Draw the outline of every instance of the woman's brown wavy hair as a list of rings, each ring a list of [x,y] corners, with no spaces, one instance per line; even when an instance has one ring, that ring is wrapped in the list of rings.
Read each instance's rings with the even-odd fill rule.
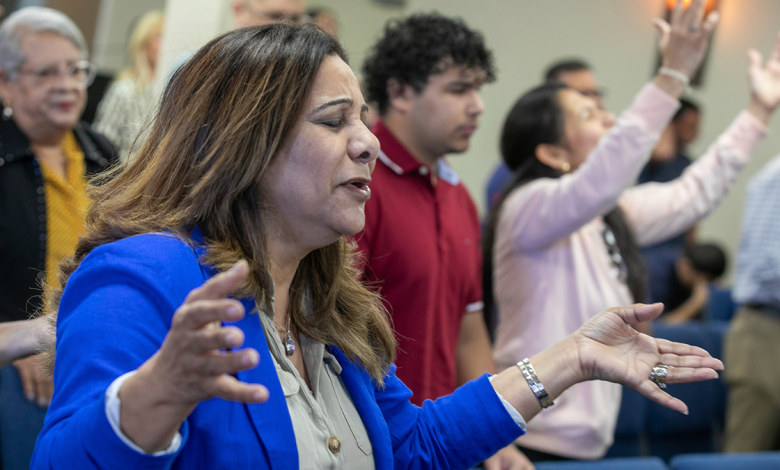
[[[272,215],[262,196],[261,179],[300,119],[321,62],[331,54],[346,60],[346,54],[338,42],[314,26],[273,25],[235,30],[212,40],[175,73],[165,91],[158,112],[147,137],[126,169],[118,168],[91,186],[92,204],[86,216],[86,235],[80,239],[73,257],[61,263],[60,290],[51,295],[47,311],[55,318],[60,297],[69,277],[87,255],[98,246],[138,234],[169,231],[188,239],[190,228],[200,227],[208,253],[203,261],[222,271],[244,258],[250,265],[249,279],[236,296],[252,295],[258,305],[266,305],[272,294],[265,221]],[[354,245],[343,237],[337,242],[313,251],[302,260],[290,288],[290,307],[293,323],[304,334],[322,343],[335,345],[380,383],[395,355],[395,339],[380,298],[360,284]],[[313,315],[305,316],[301,308],[304,293],[312,299]]]

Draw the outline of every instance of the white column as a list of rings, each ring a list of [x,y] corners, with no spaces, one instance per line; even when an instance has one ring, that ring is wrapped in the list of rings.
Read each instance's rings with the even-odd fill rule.
[[[228,16],[230,0],[167,0],[165,7],[165,24],[159,61],[158,83],[165,83],[173,68],[179,66],[196,52],[206,42],[226,30],[226,25],[230,24]]]

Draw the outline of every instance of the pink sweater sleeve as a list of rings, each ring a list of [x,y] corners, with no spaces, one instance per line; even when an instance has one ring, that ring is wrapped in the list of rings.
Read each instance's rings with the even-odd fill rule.
[[[640,246],[652,245],[681,233],[711,212],[723,200],[741,172],[749,161],[751,155],[767,134],[767,128],[748,112],[743,110],[726,131],[708,148],[707,152],[693,164],[678,178],[668,183],[649,183],[640,185],[625,191],[619,202]]]
[[[512,236],[517,248],[524,251],[531,251],[543,248],[576,231],[595,217],[603,214],[616,204],[621,194],[634,180],[648,159],[662,131],[671,119],[679,105],[677,101],[650,82],[638,94],[629,108],[621,114],[615,125],[599,142],[596,148],[589,154],[585,163],[574,172],[557,179],[542,178],[515,190],[504,202],[499,223],[499,230]]]

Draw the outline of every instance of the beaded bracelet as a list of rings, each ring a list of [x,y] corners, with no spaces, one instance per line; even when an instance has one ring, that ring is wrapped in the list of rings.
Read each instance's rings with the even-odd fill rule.
[[[540,403],[543,409],[554,405],[553,399],[547,393],[543,385],[539,380],[533,367],[530,363],[529,359],[526,358],[516,364],[521,371],[529,386]]]

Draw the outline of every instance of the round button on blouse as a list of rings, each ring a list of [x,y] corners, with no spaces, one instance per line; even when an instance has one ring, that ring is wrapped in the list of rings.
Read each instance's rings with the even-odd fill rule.
[[[336,454],[340,451],[341,445],[340,441],[338,438],[334,436],[335,437],[330,437],[328,441],[328,447],[331,452],[331,453]]]

